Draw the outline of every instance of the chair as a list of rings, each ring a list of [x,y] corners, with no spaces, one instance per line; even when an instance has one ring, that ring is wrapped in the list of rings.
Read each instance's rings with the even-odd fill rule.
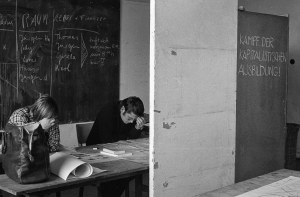
[[[81,146],[80,147],[85,145],[87,138],[90,132],[93,125],[93,122],[88,122],[90,123],[80,123],[76,124],[76,130],[77,136],[78,146]],[[95,184],[91,186],[93,186],[97,187],[98,197],[99,197],[103,196],[101,194],[100,184]],[[79,190],[79,197],[83,197],[84,187],[80,187]],[[125,197],[129,197],[129,185],[128,185],[125,190]]]
[[[93,122],[88,122],[90,123],[82,123],[76,124],[76,130],[77,134],[78,146],[84,146],[86,142],[88,136],[90,132],[93,125]]]

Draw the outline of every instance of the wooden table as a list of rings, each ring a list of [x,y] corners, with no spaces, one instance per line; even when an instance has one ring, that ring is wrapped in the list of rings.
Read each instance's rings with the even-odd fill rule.
[[[0,175],[0,189],[16,196],[42,196],[48,194],[70,189],[77,188],[103,182],[129,177],[135,177],[135,197],[142,197],[142,175],[149,172],[149,163],[144,161],[139,163],[134,161],[123,159],[119,160],[115,160],[104,162],[94,163],[90,164],[93,166],[107,171],[102,173],[91,176],[87,178],[76,178],[65,181],[57,176],[51,174],[50,180],[46,182],[42,183],[30,184],[24,185],[18,184],[9,178],[5,175]],[[93,148],[85,147],[85,149],[91,149]],[[128,143],[132,144],[132,139]]]
[[[199,197],[233,197],[247,192],[258,188],[272,183],[281,180],[290,176],[299,177],[300,177],[300,171],[295,171],[286,169],[283,169],[276,171],[263,175],[244,181],[225,187],[202,194],[196,196]]]

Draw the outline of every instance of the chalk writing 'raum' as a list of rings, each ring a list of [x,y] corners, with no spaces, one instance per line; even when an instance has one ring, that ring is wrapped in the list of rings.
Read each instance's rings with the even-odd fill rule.
[[[37,14],[32,17],[28,14],[24,14],[22,17],[22,27],[25,28],[31,27],[33,26],[37,26],[43,24],[47,25],[48,23],[48,14],[42,14],[44,15]]]

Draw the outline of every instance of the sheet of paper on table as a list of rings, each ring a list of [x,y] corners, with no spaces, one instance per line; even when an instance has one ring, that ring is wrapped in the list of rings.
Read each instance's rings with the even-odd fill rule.
[[[94,174],[100,173],[105,171],[107,170],[96,169],[98,168],[93,167],[88,163],[81,160],[71,155],[61,152],[56,152],[50,156],[50,168],[52,173],[60,177],[65,180],[66,180],[70,178],[76,178],[74,177],[81,178],[85,178],[90,176]]]
[[[130,140],[122,140],[117,142],[104,144],[101,144],[89,146],[74,148],[70,150],[66,147],[64,151],[71,151],[72,152],[68,154],[71,154],[81,159],[82,160],[91,164],[117,160],[123,159],[138,163],[147,164],[149,164],[149,139],[147,138],[138,138],[140,139]],[[114,157],[106,155],[102,155],[100,152],[102,151],[104,147],[109,148],[115,148],[123,150],[126,152],[132,153],[132,155],[124,157]]]
[[[101,155],[99,149],[92,149],[95,147],[91,146],[93,147],[82,147],[74,148],[64,147],[64,149],[60,152],[64,152],[73,156],[83,161],[91,164],[96,163],[106,162],[110,161],[119,160],[119,158],[110,157],[110,156]]]

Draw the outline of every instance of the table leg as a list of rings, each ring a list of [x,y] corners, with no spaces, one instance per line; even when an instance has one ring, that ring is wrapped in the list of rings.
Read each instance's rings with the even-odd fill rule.
[[[142,197],[142,184],[143,178],[142,180],[143,175],[139,175],[135,176],[135,197]]]

